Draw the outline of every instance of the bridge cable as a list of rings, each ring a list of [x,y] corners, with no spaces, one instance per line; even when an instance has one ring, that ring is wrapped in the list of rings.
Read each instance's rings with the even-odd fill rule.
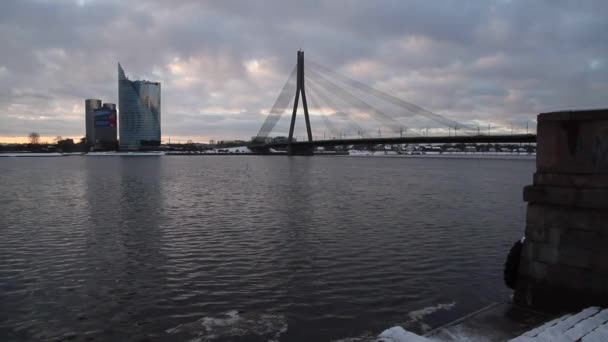
[[[266,139],[276,125],[290,103],[296,88],[296,82],[297,66],[294,67],[277,98],[259,131],[257,134],[258,138]]]
[[[311,79],[311,83],[319,87],[323,87],[322,94],[329,93],[345,105],[343,105],[338,107],[342,108],[349,107],[357,111],[371,115],[371,118],[375,119],[381,122],[382,126],[388,128],[396,133],[401,131],[396,127],[400,124],[391,117],[375,107],[356,97],[344,89],[327,79],[320,78],[318,83],[315,75],[314,75]],[[365,130],[360,126],[357,123],[350,111],[337,111],[334,115],[339,118],[348,120],[348,125],[358,133],[357,135],[366,136]],[[326,97],[326,101],[334,103],[330,99]]]
[[[374,115],[378,119],[386,123],[389,123],[388,128],[394,130],[396,132],[400,132],[400,128],[396,126],[402,126],[397,121],[390,116],[384,113],[378,109],[355,96],[349,92],[330,81],[330,80],[314,69],[309,69],[307,74],[312,74],[316,80],[320,81],[319,83],[331,93],[345,101],[349,104],[354,105],[358,109],[363,109],[363,111]]]
[[[311,104],[311,108],[317,108],[325,126],[329,129],[330,132],[336,136],[337,136],[341,133],[329,119],[327,114],[326,116],[322,111],[323,107],[328,108],[326,107],[331,107],[325,104],[319,104],[318,97],[320,96],[316,94],[315,87],[309,81],[307,89],[307,94],[309,98],[309,103]],[[335,111],[334,107],[329,109]],[[313,111],[309,109],[311,112]]]
[[[321,87],[314,79],[307,76],[307,83],[312,91],[319,96],[327,107],[331,109],[333,113],[331,116],[339,117],[347,120],[347,124],[350,129],[354,129],[357,133],[357,135],[364,137],[366,135],[362,127],[358,125],[348,113],[341,111],[337,111],[336,108],[338,108],[334,102],[325,94],[326,92]],[[339,130],[335,130],[336,135],[340,137],[341,133]]]
[[[334,101],[329,98],[326,94],[328,92],[326,89],[322,89],[322,86],[316,82],[315,78],[310,78],[309,83],[315,90],[321,96],[323,100],[333,111],[332,116],[339,117],[342,121],[346,121],[347,126],[357,132],[357,135],[365,136],[365,130],[354,120],[352,115],[348,114],[347,112],[341,111],[336,110],[338,107]]]
[[[417,105],[408,102],[360,82],[339,74],[336,72],[310,60],[306,63],[314,69],[319,69],[334,76],[353,87],[366,94],[372,94],[408,111],[414,114],[422,116],[448,127],[455,128],[462,128],[466,130],[476,130],[473,128],[443,116],[432,112]]]

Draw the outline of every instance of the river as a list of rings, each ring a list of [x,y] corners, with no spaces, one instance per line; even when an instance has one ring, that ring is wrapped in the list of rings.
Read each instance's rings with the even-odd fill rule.
[[[503,264],[511,244],[523,235],[525,215],[522,187],[532,182],[533,160],[453,159],[425,158],[229,156],[95,157],[78,156],[59,158],[1,158],[0,165],[0,340],[89,340],[308,341],[365,340],[396,324],[417,332],[427,331],[510,295],[502,280]]]

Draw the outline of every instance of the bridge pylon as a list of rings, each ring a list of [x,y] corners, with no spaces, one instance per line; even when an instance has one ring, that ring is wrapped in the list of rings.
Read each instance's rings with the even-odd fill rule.
[[[313,155],[314,146],[311,143],[310,145],[298,146],[292,145],[293,140],[293,136],[300,94],[301,92],[302,101],[307,132],[308,142],[313,142],[312,133],[309,116],[305,90],[304,63],[304,51],[299,50],[297,53],[297,74],[296,91],[288,138],[287,155]]]

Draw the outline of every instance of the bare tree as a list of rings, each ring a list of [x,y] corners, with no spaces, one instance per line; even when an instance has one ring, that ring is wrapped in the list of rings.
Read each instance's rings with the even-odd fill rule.
[[[60,141],[64,139],[60,136],[57,136],[54,140],[54,141],[56,144],[60,142]]]
[[[36,132],[31,132],[29,135],[29,140],[30,144],[35,145],[39,144],[40,140],[40,134]]]

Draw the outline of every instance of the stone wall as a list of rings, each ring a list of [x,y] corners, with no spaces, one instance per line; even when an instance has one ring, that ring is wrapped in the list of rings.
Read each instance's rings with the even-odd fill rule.
[[[525,235],[517,287],[514,302],[544,310],[573,310],[592,305],[608,306],[608,109],[544,113],[538,116],[537,159],[537,168],[532,185],[524,188],[524,200],[528,203]]]

